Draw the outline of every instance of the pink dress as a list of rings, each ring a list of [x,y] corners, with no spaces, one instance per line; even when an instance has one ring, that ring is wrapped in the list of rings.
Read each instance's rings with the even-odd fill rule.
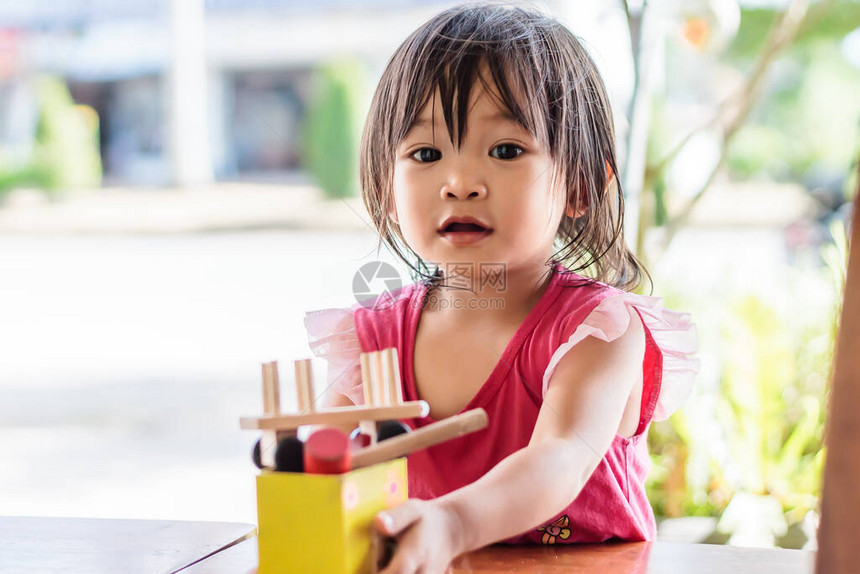
[[[625,332],[630,319],[628,308],[635,309],[645,324],[646,348],[643,363],[643,390],[640,421],[634,437],[617,436],[576,498],[546,524],[509,539],[507,543],[591,543],[614,539],[632,541],[655,540],[656,522],[643,485],[650,466],[646,435],[652,420],[664,420],[688,398],[699,363],[691,357],[698,345],[694,326],[687,315],[664,309],[659,298],[633,295],[602,283],[586,284],[584,278],[556,264],[549,286],[510,340],[496,366],[464,410],[480,407],[486,410],[490,421],[487,429],[414,453],[408,457],[409,494],[412,498],[431,499],[476,481],[505,457],[528,445],[551,375],[564,354],[589,335],[609,342]],[[417,400],[413,366],[414,342],[426,288],[425,284],[409,284],[372,309],[357,304],[350,308],[317,310],[306,313],[305,322],[313,354],[328,360],[328,384],[357,404],[364,402],[358,353],[393,347],[398,349],[404,400]],[[405,421],[415,429],[435,421],[429,417]]]

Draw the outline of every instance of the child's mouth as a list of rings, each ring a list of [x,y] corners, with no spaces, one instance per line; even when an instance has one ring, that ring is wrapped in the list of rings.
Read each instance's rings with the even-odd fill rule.
[[[461,246],[474,244],[488,236],[494,231],[477,223],[469,222],[453,222],[438,230],[439,235],[444,239],[455,245]]]

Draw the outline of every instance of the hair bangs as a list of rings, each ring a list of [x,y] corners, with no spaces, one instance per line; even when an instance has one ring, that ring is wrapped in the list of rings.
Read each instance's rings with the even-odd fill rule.
[[[535,66],[523,66],[521,62],[535,62],[540,59],[541,45],[516,39],[528,37],[527,30],[509,30],[521,22],[506,20],[506,29],[487,25],[477,12],[474,18],[465,20],[452,18],[439,27],[435,34],[428,34],[423,38],[411,38],[403,55],[402,80],[397,93],[403,105],[395,107],[393,138],[390,143],[394,148],[400,144],[428,104],[434,113],[437,94],[450,141],[459,149],[467,131],[469,107],[473,91],[479,84],[499,108],[507,113],[520,125],[549,148],[547,124],[549,119],[541,78],[535,76]]]

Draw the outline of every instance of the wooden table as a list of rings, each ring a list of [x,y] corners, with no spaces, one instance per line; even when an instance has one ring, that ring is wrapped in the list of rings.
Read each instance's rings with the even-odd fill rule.
[[[257,548],[254,525],[236,523],[58,518],[0,517],[0,571],[19,574],[52,572],[75,573],[172,574],[180,570],[184,574],[250,574],[256,570]],[[508,572],[524,572],[594,574],[744,574],[811,574],[814,553],[799,550],[742,548],[725,546],[657,542],[653,543],[621,543],[556,547],[489,547],[456,559],[453,569],[454,574]]]
[[[652,543],[621,543],[552,547],[515,547],[493,546],[471,553],[456,560],[452,569],[453,574],[479,573],[484,574],[510,572],[585,574],[780,574],[811,574],[814,554],[808,551],[779,549],[756,549],[714,545],[656,542]],[[257,563],[256,538],[252,537],[188,568],[181,574],[253,574]]]
[[[142,574],[171,574],[243,540],[247,537],[252,537],[248,547],[256,547],[255,525],[232,523],[173,521],[18,517],[0,517],[0,572],[20,574],[59,572],[66,574],[94,574],[105,573]]]

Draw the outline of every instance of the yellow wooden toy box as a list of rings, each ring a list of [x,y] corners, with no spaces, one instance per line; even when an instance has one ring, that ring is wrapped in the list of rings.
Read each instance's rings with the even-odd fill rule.
[[[263,470],[257,479],[259,574],[361,574],[375,572],[376,550],[373,540],[372,520],[377,512],[391,507],[407,499],[407,481],[406,458],[401,458],[338,475],[292,473]]]
[[[376,443],[376,422],[427,417],[430,406],[424,401],[402,401],[396,348],[361,354],[362,378],[364,382],[365,405],[316,409],[313,399],[310,359],[295,361],[298,414],[281,415],[278,367],[275,361],[263,365],[263,417],[242,417],[239,424],[243,429],[263,431],[255,453],[255,463],[262,469],[257,479],[259,574],[364,574],[376,572],[377,558],[389,559],[373,527],[373,518],[377,513],[407,500],[407,463],[404,457],[412,452],[487,427],[487,414],[481,409],[474,409],[399,436]],[[368,435],[371,444],[352,453],[352,471],[341,474],[319,474],[276,471],[275,451],[280,439],[293,433],[303,425],[357,425]]]

